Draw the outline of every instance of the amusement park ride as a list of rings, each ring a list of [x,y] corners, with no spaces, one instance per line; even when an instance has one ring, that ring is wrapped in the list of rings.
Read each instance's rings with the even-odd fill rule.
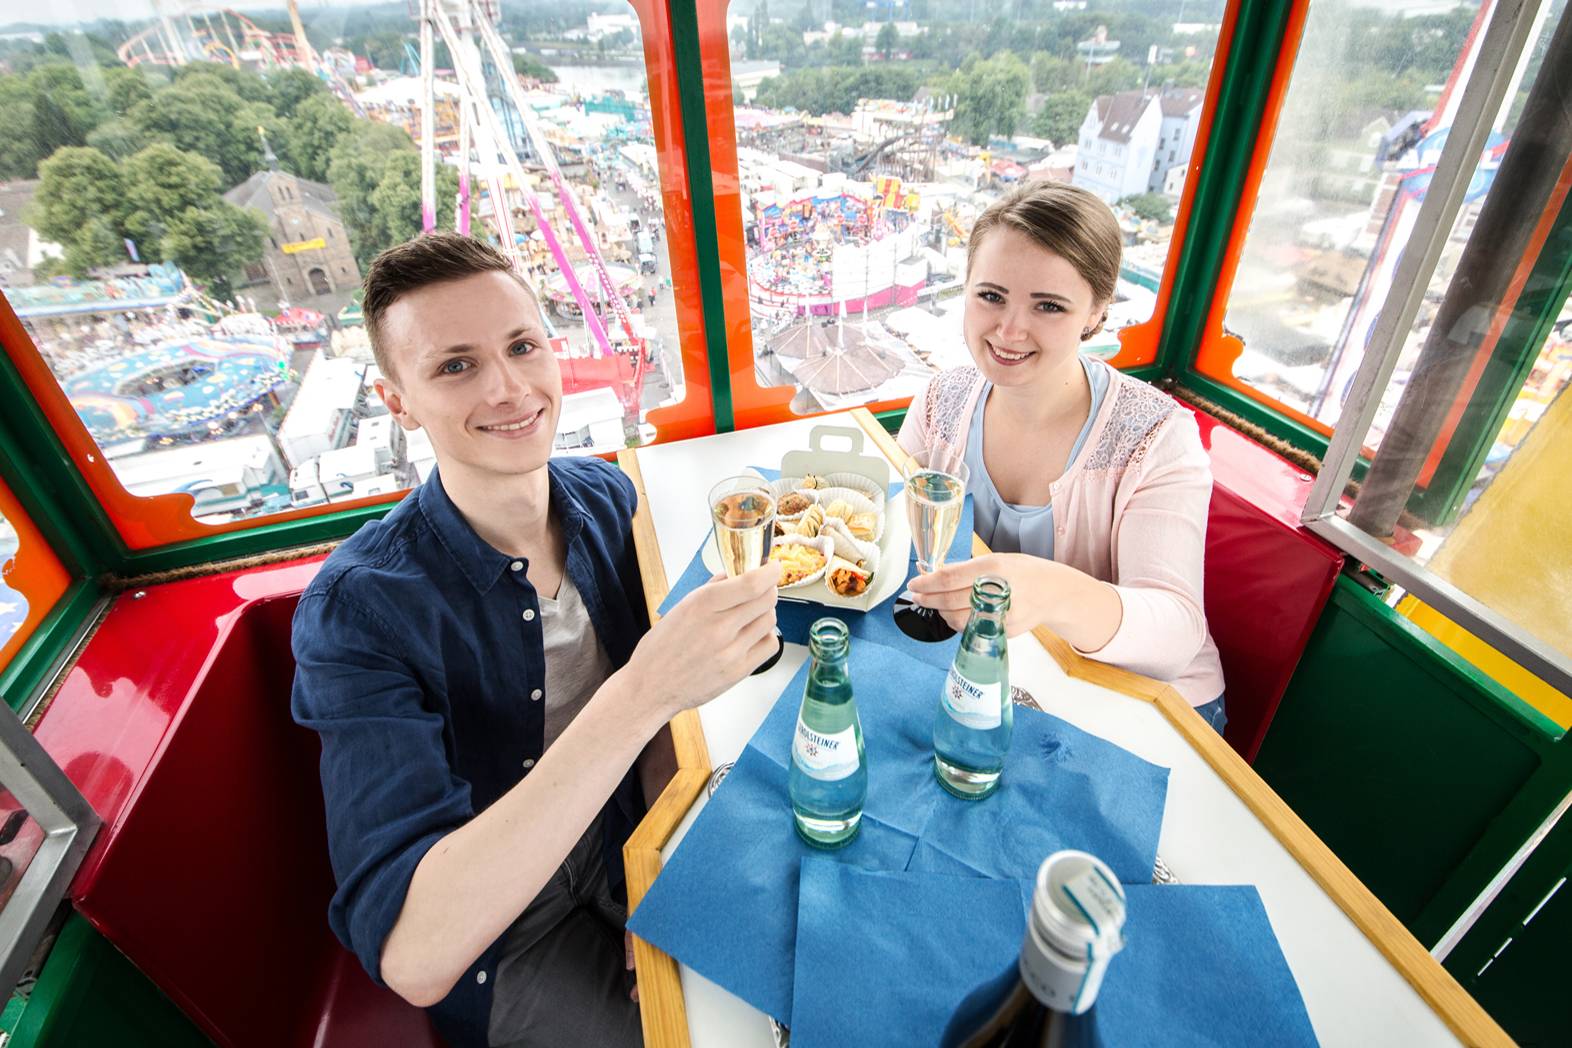
[[[580,200],[564,179],[554,150],[512,70],[508,50],[496,28],[498,0],[411,0],[411,10],[420,27],[420,47],[409,57],[418,66],[421,88],[422,229],[435,229],[437,209],[435,169],[439,163],[454,163],[460,176],[454,228],[468,235],[477,219],[471,164],[483,172],[487,191],[480,218],[523,272],[519,246],[524,238],[514,213],[521,204],[529,212],[584,321],[591,357],[616,365],[594,369],[582,382],[570,375],[568,392],[609,384],[617,391],[628,439],[638,439],[640,403],[650,355],[645,336],[606,264],[601,247],[582,216]],[[333,48],[318,52],[307,39],[297,0],[287,0],[292,33],[269,33],[240,12],[203,3],[154,0],[156,22],[121,45],[117,54],[131,68],[146,64],[179,66],[198,59],[267,69],[300,68],[314,73],[358,116],[364,113],[345,77],[354,73],[354,55]],[[439,107],[433,43],[440,39],[454,60],[460,127],[456,153],[441,156],[435,122]],[[581,262],[569,261],[574,248],[562,241],[541,200],[543,190],[559,202],[572,229]],[[578,277],[578,269],[588,265],[598,286],[591,292]],[[566,338],[553,341],[559,355],[571,360]],[[511,132],[522,127],[522,142]]]
[[[1194,425],[1212,477],[1205,522],[1204,617],[1227,683],[1227,724],[1214,732],[1168,684],[1089,657],[1045,629],[1010,639],[1010,672],[1027,704],[1158,765],[1169,806],[1142,878],[1257,891],[1315,1035],[1326,1045],[1562,1044],[1569,1020],[1564,963],[1572,920],[1572,659],[1564,632],[1572,393],[1572,19],[1563,0],[1482,0],[1439,98],[1405,141],[1405,165],[1381,171],[1384,212],[1315,405],[1303,411],[1240,379],[1232,367],[1248,348],[1225,321],[1272,162],[1315,0],[1227,0],[1218,16],[1216,55],[1149,317],[1110,334],[1110,365],[1171,395],[1176,417]],[[229,317],[180,279],[155,306],[201,307],[233,338],[175,353],[168,338],[55,373],[39,326],[79,324],[79,310],[23,323],[17,303],[81,293],[81,285],[6,289],[0,305],[0,513],[16,538],[0,554],[26,619],[0,646],[0,805],[0,987],[36,971],[8,1043],[30,1048],[97,1044],[442,1048],[427,1015],[373,980],[324,919],[333,891],[316,736],[291,720],[293,612],[334,545],[389,511],[403,492],[218,521],[196,519],[190,493],[139,495],[110,468],[130,395],[172,419],[171,444],[268,405],[284,326],[316,327],[321,314]],[[715,512],[702,493],[719,477],[852,443],[896,480],[910,458],[893,436],[909,405],[896,399],[825,418],[798,417],[788,390],[755,380],[768,307],[792,319],[801,359],[844,356],[848,308],[887,316],[862,243],[831,242],[831,223],[888,249],[892,273],[917,233],[964,253],[973,196],[935,195],[879,213],[867,188],[844,177],[752,193],[741,178],[724,2],[634,0],[649,84],[650,154],[664,216],[687,398],[640,420],[651,345],[587,206],[558,133],[514,74],[496,0],[412,0],[404,67],[417,78],[421,228],[445,223],[438,164],[457,168],[454,229],[490,236],[521,270],[547,268],[557,301],[578,308],[577,345],[554,338],[566,385],[615,389],[630,446],[616,455],[639,505],[631,529],[641,602],[654,619],[671,587],[711,572],[693,546]],[[634,914],[751,756],[740,751],[803,654],[672,723],[679,769],[623,850]],[[130,68],[202,61],[310,71],[352,109],[355,55],[311,46],[295,0],[283,34],[225,7],[154,0],[155,22],[118,49]],[[639,936],[632,941],[646,1044],[779,1045],[766,1008],[727,983],[729,964],[707,971]],[[860,260],[855,282],[761,299],[748,238],[822,261],[837,249]],[[1219,934],[1192,961],[1151,975],[1177,1015],[1194,981],[1215,976],[1236,1002],[1266,988],[1259,956],[1224,967]],[[937,150],[979,154],[928,127],[871,135],[853,156],[863,174]],[[1391,391],[1403,401],[1386,433],[1372,435],[1379,402]],[[887,291],[928,292],[926,272]],[[1474,569],[1468,589],[1435,565]],[[1511,433],[1510,461],[1482,468]],[[847,976],[898,983],[875,965]],[[984,146],[981,183],[1002,176]],[[1425,540],[1443,544],[1428,564],[1413,555]]]

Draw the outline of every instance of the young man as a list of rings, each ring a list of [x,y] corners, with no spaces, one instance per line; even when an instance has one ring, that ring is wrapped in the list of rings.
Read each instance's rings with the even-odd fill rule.
[[[717,696],[774,650],[774,565],[704,586],[649,630],[631,536],[635,491],[615,467],[595,458],[550,460],[561,397],[560,375],[534,297],[498,252],[469,237],[432,233],[382,253],[367,272],[364,310],[388,410],[405,429],[426,428],[439,469],[381,521],[368,524],[335,551],[302,597],[294,620],[294,717],[320,734],[329,844],[338,887],[328,913],[333,930],[376,980],[429,1011],[449,1045],[635,1045],[641,1041],[637,1009],[626,984],[621,846],[645,807],[633,762],[673,715]]]

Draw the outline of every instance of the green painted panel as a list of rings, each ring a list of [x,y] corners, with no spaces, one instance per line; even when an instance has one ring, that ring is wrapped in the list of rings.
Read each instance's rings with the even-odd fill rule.
[[[205,1048],[212,1043],[139,971],[80,916],[72,912],[67,919],[21,1015],[7,1048],[99,1048],[108,1044],[123,1048]]]
[[[1290,23],[1291,3],[1241,2],[1228,54],[1217,59],[1227,62],[1212,117],[1212,131],[1199,172],[1171,296],[1160,339],[1156,362],[1170,375],[1192,363],[1216,288],[1243,191],[1243,184],[1256,145],[1281,47]]]
[[[1256,770],[1398,918],[1411,926],[1545,761],[1554,742],[1545,725],[1526,717],[1522,703],[1462,665],[1354,581],[1341,577],[1285,695],[1255,764]],[[1493,870],[1475,873],[1481,889]]]
[[[1564,1045],[1572,1024],[1572,995],[1567,994],[1566,973],[1572,935],[1572,819],[1564,818],[1445,961],[1445,965],[1520,1045]]]
[[[669,13],[678,96],[683,120],[689,199],[692,203],[693,224],[712,393],[712,405],[716,432],[730,432],[735,426],[727,342],[727,331],[718,244],[718,229],[714,206],[715,195],[710,154],[696,6],[691,2],[671,3]]]
[[[68,588],[38,627],[7,664],[0,668],[0,696],[14,710],[20,711],[29,698],[40,689],[69,648],[76,642],[85,621],[103,596],[95,583],[79,580]]]

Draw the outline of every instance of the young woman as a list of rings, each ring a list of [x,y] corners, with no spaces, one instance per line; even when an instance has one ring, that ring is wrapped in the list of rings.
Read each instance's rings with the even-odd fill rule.
[[[1224,728],[1223,677],[1202,606],[1204,541],[1211,487],[1210,467],[1193,416],[1165,394],[1077,351],[1104,325],[1115,290],[1121,251],[1121,233],[1109,208],[1093,194],[1066,183],[1022,184],[981,214],[969,236],[964,335],[975,365],[939,374],[913,403],[899,437],[907,452],[947,455],[969,468],[977,533],[994,553],[951,565],[912,581],[912,594],[960,629],[968,613],[970,582],[984,573],[1007,578],[1013,593],[1008,629],[1013,636],[1044,624],[1085,655],[1171,683],[1218,732]]]

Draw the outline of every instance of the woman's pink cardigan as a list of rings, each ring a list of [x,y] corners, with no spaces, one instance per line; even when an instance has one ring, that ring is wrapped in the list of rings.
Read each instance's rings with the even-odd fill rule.
[[[1204,550],[1212,477],[1194,417],[1161,391],[1094,360],[1110,372],[1107,392],[1080,453],[1050,489],[1054,510],[1054,559],[1113,585],[1124,607],[1120,627],[1107,644],[1088,656],[1171,684],[1194,706],[1218,699],[1225,689],[1217,649],[1208,632],[1203,607]],[[937,375],[911,404],[898,442],[910,453],[937,449],[961,457],[984,382],[976,368],[966,366]]]

